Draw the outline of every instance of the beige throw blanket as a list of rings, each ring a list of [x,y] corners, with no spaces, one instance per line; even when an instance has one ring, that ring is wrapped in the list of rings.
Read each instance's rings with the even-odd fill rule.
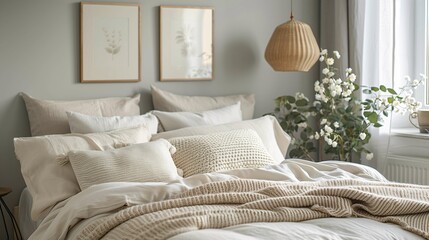
[[[268,222],[301,221],[318,218],[333,217],[363,217],[372,219],[382,222],[388,222],[398,224],[404,229],[429,239],[429,187],[404,184],[373,182],[345,179],[314,182],[291,183],[270,181],[238,179],[227,181],[208,183],[187,191],[171,199],[157,202],[130,207],[105,217],[99,218],[85,228],[79,235],[78,239],[135,239],[165,239],[184,232],[210,228],[222,228],[239,224],[258,222]]]

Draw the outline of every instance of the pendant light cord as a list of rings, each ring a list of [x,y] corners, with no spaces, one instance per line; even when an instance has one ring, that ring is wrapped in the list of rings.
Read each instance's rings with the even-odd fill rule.
[[[290,19],[292,20],[294,18],[293,13],[293,0],[291,0],[291,8]]]

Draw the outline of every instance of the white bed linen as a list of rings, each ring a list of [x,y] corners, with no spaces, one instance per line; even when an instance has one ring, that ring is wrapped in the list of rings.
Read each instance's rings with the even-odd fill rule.
[[[19,206],[18,225],[19,225],[22,236],[24,239],[28,239],[31,234],[35,231],[42,220],[36,221],[32,221],[31,216],[32,198],[28,188],[25,187],[21,193],[19,202]]]
[[[334,161],[317,163],[297,159],[284,161],[281,165],[274,165],[261,169],[242,169],[229,171],[221,173],[213,173],[196,175],[168,183],[106,183],[93,186],[70,198],[58,204],[47,216],[30,239],[74,239],[77,233],[93,220],[88,218],[98,217],[103,214],[115,211],[125,205],[129,206],[163,200],[189,189],[206,183],[240,178],[245,179],[258,179],[295,182],[304,181],[317,181],[331,179],[349,178],[372,181],[388,181],[374,169],[361,165]],[[385,239],[422,239],[416,235],[408,232],[395,225],[378,223],[367,219],[336,219],[327,218],[297,223],[277,223],[273,224],[259,223],[239,225],[219,230],[204,230],[177,235],[172,239],[205,239],[208,235],[215,239],[243,239],[253,235],[257,239],[272,239],[277,237],[281,239],[333,239],[337,238],[346,239],[372,239],[360,237],[364,234],[368,234],[374,239],[380,239],[380,235]],[[71,233],[66,232],[77,224]],[[366,228],[374,228],[374,234]],[[81,219],[90,219],[82,221],[78,224]]]

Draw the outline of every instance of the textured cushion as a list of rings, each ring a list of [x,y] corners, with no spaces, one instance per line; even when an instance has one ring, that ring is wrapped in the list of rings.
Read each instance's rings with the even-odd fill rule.
[[[164,182],[173,180],[178,178],[177,169],[173,161],[171,155],[175,152],[175,148],[166,140],[161,139],[147,143],[137,144],[117,149],[106,151],[96,151],[92,150],[84,151],[73,151],[69,152],[68,156],[81,189],[83,190],[93,185],[108,182]]]
[[[212,110],[204,111],[199,113],[185,112],[176,112],[152,111],[152,113],[158,117],[161,126],[164,131],[168,131],[175,130],[181,128],[204,125],[210,125],[223,124],[225,123],[242,121],[242,113],[240,107],[240,102],[233,105]]]
[[[169,140],[177,149],[176,153],[172,156],[177,167],[183,171],[183,176],[186,177],[202,173],[214,172],[238,169],[243,168],[257,168],[269,165],[275,164],[273,158],[267,151],[259,136],[254,130],[248,129],[239,129],[230,131],[210,134],[175,138]]]
[[[52,134],[59,134],[70,133],[70,131],[66,111],[70,111],[97,116],[121,116],[140,115],[140,110],[139,104],[140,100],[140,94],[133,97],[121,97],[85,100],[71,101],[58,101],[42,100],[34,98],[24,93],[21,93],[25,103],[28,114],[32,136],[36,136]]]
[[[187,96],[174,94],[166,91],[161,90],[152,85],[151,88],[152,97],[155,111],[156,110],[172,112],[199,112],[216,109],[234,104],[241,101],[241,108],[243,116],[245,120],[253,118],[255,102],[255,98],[253,94],[241,95],[219,96],[215,97],[199,96]]]
[[[283,161],[287,151],[291,139],[290,136],[285,133],[279,124],[276,118],[272,116],[265,116],[260,118],[256,119],[218,125],[208,126],[201,126],[185,128],[156,134],[152,136],[152,140],[159,139],[159,138],[170,139],[175,137],[179,137],[199,135],[209,134],[219,132],[237,129],[252,129],[256,131],[269,153],[278,164]]]
[[[33,198],[33,203],[31,215],[34,220],[38,219],[43,212],[50,209],[56,203],[76,194],[80,191],[79,186],[70,164],[62,165],[60,163],[69,152],[73,150],[104,150],[122,146],[127,144],[142,143],[149,141],[151,135],[144,126],[134,128],[115,131],[105,133],[81,134],[52,135],[36,137],[15,138],[14,141],[16,158],[20,161],[22,174],[26,184]]]
[[[103,132],[121,129],[136,127],[142,125],[146,126],[151,134],[156,134],[158,127],[158,121],[157,117],[150,113],[142,115],[132,116],[116,116],[110,117],[92,116],[74,112],[67,112],[68,120],[70,127],[71,133],[80,133],[84,134],[89,133]]]

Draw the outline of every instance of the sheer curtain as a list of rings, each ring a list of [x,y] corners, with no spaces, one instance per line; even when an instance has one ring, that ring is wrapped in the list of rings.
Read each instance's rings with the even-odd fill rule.
[[[341,72],[348,66],[352,68],[358,77],[359,84],[364,85],[376,86],[382,84],[393,88],[405,74],[414,75],[413,69],[414,57],[416,50],[413,43],[415,27],[412,23],[415,13],[417,0],[322,0],[321,5],[321,47],[331,50],[339,50],[343,57],[338,67]],[[374,160],[368,161],[362,157],[362,163],[375,167],[383,172],[389,144],[389,138],[392,121],[389,117],[384,122],[384,126],[380,128],[374,128],[370,129],[372,136],[369,147],[374,154]]]

